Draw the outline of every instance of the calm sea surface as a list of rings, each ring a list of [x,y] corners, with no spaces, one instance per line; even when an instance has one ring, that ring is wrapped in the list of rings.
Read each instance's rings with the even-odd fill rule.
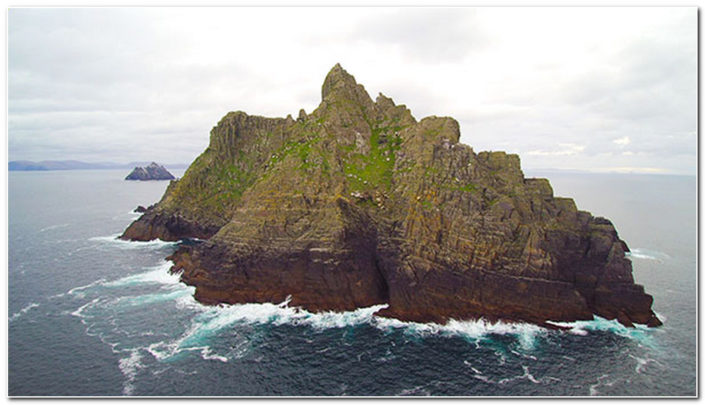
[[[192,300],[192,290],[167,273],[170,264],[164,260],[178,245],[164,242],[125,242],[114,239],[138,215],[131,212],[138,205],[150,205],[160,198],[168,182],[124,182],[125,171],[9,172],[9,396],[206,396],[297,395],[368,396],[424,395],[445,396],[696,396],[696,178],[681,176],[534,173],[550,179],[556,195],[574,197],[579,208],[611,219],[632,250],[635,279],[655,298],[654,308],[664,322],[663,328],[629,328],[601,319],[575,323],[570,331],[550,331],[527,324],[487,324],[483,322],[452,322],[446,325],[404,323],[372,316],[378,306],[352,312],[313,314],[280,303],[206,307]]]

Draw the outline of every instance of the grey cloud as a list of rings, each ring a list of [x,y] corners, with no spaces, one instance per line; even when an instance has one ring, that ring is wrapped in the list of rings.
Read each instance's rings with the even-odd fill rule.
[[[440,9],[419,7],[396,9],[383,13],[376,17],[360,23],[352,34],[354,37],[376,43],[385,43],[397,46],[408,59],[430,63],[461,61],[472,51],[489,46],[490,38],[484,35],[475,17],[477,10],[466,8],[448,8]]]
[[[265,48],[263,52],[292,51],[279,67],[263,69],[261,56],[240,49],[242,43],[259,44],[257,27],[248,37],[229,38],[212,51],[239,57],[235,58],[192,57],[199,45],[222,40],[190,27],[165,29],[161,9],[10,9],[8,17],[8,122],[10,159],[155,160],[189,162],[205,148],[211,127],[228,111],[240,109],[253,114],[275,116],[295,115],[302,106],[309,112],[319,104],[323,75],[338,61],[364,84],[374,99],[378,90],[409,107],[418,119],[430,114],[455,116],[461,123],[462,141],[479,150],[505,150],[521,154],[525,167],[662,166],[671,170],[690,173],[695,165],[697,31],[692,14],[684,13],[684,19],[666,19],[659,29],[619,43],[621,48],[605,43],[610,53],[595,51],[596,63],[582,69],[585,73],[552,74],[565,67],[559,61],[511,60],[514,31],[495,41],[497,30],[511,27],[491,24],[480,9],[382,8],[341,20],[340,28],[325,33],[309,27],[270,38],[268,44],[281,43],[281,48]],[[528,73],[526,85],[514,79],[509,86],[490,70],[478,69],[484,77],[468,76],[476,62],[500,55],[512,65],[501,72]],[[466,94],[447,87],[466,82],[472,85],[458,87],[487,93]],[[563,155],[561,145],[580,145],[575,154]],[[326,17],[345,15],[345,10],[326,9]],[[614,144],[613,140],[627,136],[633,141],[627,145]],[[262,30],[273,29],[264,23]]]

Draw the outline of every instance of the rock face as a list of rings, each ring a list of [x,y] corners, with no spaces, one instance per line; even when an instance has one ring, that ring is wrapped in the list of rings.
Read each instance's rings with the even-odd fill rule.
[[[547,179],[524,178],[518,156],[501,152],[477,152],[459,142],[459,125],[453,118],[432,116],[417,121],[406,107],[381,94],[374,101],[354,78],[337,64],[325,78],[320,106],[308,115],[301,111],[297,120],[251,116],[241,112],[230,112],[211,130],[210,145],[179,181],[172,181],[159,203],[149,209],[124,232],[123,238],[137,240],[199,238],[204,242],[181,247],[171,258],[183,281],[196,287],[195,298],[204,303],[282,302],[291,294],[291,304],[311,310],[346,310],[383,303],[390,304],[380,315],[420,322],[483,318],[535,322],[591,319],[594,314],[626,324],[661,325],[651,309],[652,297],[634,282],[626,247],[610,221],[577,209],[573,199],[555,197]]]
[[[175,178],[172,174],[168,172],[166,168],[153,162],[151,164],[145,167],[135,167],[131,173],[124,180],[174,180]]]

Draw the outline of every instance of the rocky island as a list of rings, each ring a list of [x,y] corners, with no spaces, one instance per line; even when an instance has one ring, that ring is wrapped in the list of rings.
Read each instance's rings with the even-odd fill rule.
[[[137,240],[199,238],[201,243],[182,245],[170,258],[184,283],[195,286],[195,298],[204,303],[282,302],[291,295],[291,304],[313,311],[347,310],[379,304],[389,305],[377,314],[409,321],[442,323],[450,319],[497,319],[537,323],[592,319],[594,314],[631,326],[635,323],[657,326],[662,324],[651,309],[653,299],[633,279],[631,262],[624,256],[628,249],[609,220],[578,210],[573,199],[554,196],[549,180],[523,177],[519,156],[502,152],[476,152],[469,146],[459,143],[459,123],[452,118],[431,116],[417,121],[406,107],[381,94],[373,101],[363,87],[338,64],[324,78],[321,103],[310,115],[301,109],[297,119],[255,117],[239,111],[226,114],[210,133],[210,144],[178,181],[171,181],[161,200],[125,230],[122,239]]]
[[[131,173],[124,180],[174,180],[175,178],[165,167],[158,164],[153,162],[147,166],[143,167],[135,167]]]

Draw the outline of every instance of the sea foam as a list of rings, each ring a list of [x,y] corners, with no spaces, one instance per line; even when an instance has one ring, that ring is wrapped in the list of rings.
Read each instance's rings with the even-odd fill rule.
[[[40,306],[40,304],[32,302],[8,318],[8,322],[12,322],[15,321],[30,310],[32,309]]]
[[[635,248],[625,254],[628,257],[634,258],[638,259],[651,260],[662,262],[671,258],[668,254],[661,252],[647,249],[639,248]]]
[[[653,346],[653,339],[649,332],[648,326],[636,323],[634,327],[627,327],[621,324],[616,320],[610,320],[594,315],[592,320],[569,322],[557,322],[549,321],[547,322],[561,327],[568,328],[567,332],[578,335],[587,335],[592,331],[596,331],[609,332],[624,337],[632,339],[640,343],[649,346]]]
[[[89,240],[104,243],[111,243],[122,249],[158,248],[170,246],[174,246],[179,242],[164,241],[159,239],[155,239],[148,241],[131,241],[119,239],[120,233],[111,235],[94,237],[89,238]]]
[[[387,333],[399,332],[415,338],[423,338],[433,336],[462,338],[477,345],[492,344],[493,336],[509,336],[516,342],[524,353],[533,351],[537,337],[556,332],[536,325],[527,323],[493,322],[483,319],[464,321],[450,319],[446,324],[406,322],[391,318],[380,317],[375,314],[389,305],[383,304],[342,312],[325,311],[316,313],[291,305],[291,295],[281,303],[252,303],[212,306],[204,305],[196,301],[193,295],[195,288],[180,282],[180,276],[168,273],[172,263],[165,260],[158,265],[148,268],[142,272],[111,281],[99,280],[86,286],[73,288],[68,294],[78,291],[100,295],[91,301],[86,302],[71,314],[85,319],[87,308],[91,308],[90,314],[94,314],[94,309],[109,308],[119,311],[138,306],[156,305],[169,301],[187,317],[187,326],[170,339],[146,342],[142,347],[160,361],[169,361],[184,353],[198,353],[203,359],[223,362],[248,355],[253,343],[247,336],[241,335],[242,326],[263,325],[284,325],[305,326],[317,330],[356,327],[365,324]],[[617,322],[596,317],[591,321],[582,321],[567,323],[553,322],[557,325],[569,328],[568,332],[584,336],[592,331],[606,331],[643,341],[648,339],[646,327],[627,328]],[[136,285],[154,285],[155,291],[141,295],[123,295],[102,302],[100,290],[91,291],[92,288],[111,288],[111,295],[123,288]],[[238,342],[235,349],[225,352],[212,347],[212,338],[226,331]],[[513,351],[513,353],[535,360],[536,357]],[[529,374],[516,377],[532,379]],[[504,363],[504,354],[500,353],[500,362]],[[129,287],[125,291],[134,291]]]
[[[156,266],[148,268],[148,271],[125,277],[112,281],[101,284],[106,287],[121,287],[140,284],[170,284],[175,285],[179,284],[180,276],[177,274],[170,273],[169,270],[173,264],[171,261],[164,260],[162,263]]]
[[[60,224],[48,226],[43,228],[39,230],[39,233],[41,233],[52,230],[67,227],[70,225],[67,223],[63,224]]]
[[[123,387],[123,395],[132,395],[134,391],[134,384],[138,371],[142,368],[141,359],[142,357],[138,349],[130,350],[130,356],[119,360],[119,368],[120,370],[126,378]]]

